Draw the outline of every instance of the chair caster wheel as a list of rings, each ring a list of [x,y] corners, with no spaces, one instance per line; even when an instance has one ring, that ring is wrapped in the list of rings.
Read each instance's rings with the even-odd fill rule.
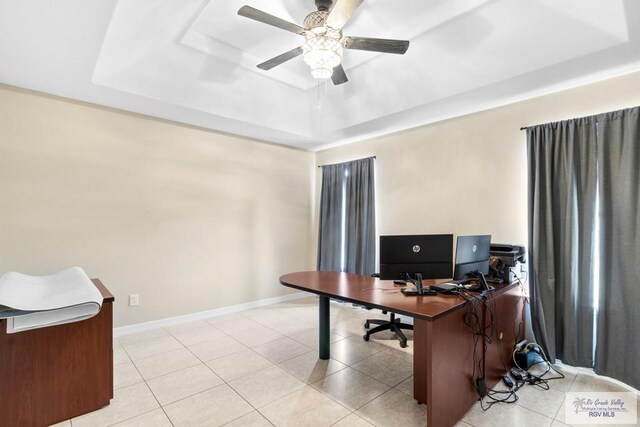
[[[400,342],[400,346],[401,348],[405,348],[407,347],[407,343],[405,342]]]
[[[367,329],[369,329],[370,325],[370,324],[369,322],[365,322],[364,324],[364,328]]]
[[[363,338],[365,341],[369,341],[369,337],[370,338],[368,334],[365,334],[363,337]]]

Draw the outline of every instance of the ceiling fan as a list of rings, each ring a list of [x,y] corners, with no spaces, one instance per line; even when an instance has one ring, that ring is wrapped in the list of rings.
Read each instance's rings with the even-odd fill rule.
[[[336,0],[335,5],[332,0],[315,0],[317,10],[305,17],[303,27],[246,5],[239,9],[238,14],[245,17],[292,32],[305,37],[304,44],[256,66],[263,70],[269,70],[302,54],[305,62],[310,66],[313,77],[317,79],[326,79],[331,78],[334,84],[338,85],[349,81],[341,64],[344,49],[352,49],[387,53],[404,54],[409,46],[409,41],[345,36],[341,31],[363,0]]]

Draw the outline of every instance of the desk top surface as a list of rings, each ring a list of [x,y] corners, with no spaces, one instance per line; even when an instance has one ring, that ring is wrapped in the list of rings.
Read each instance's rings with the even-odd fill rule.
[[[407,315],[411,317],[433,320],[450,311],[464,307],[465,301],[461,296],[440,294],[433,296],[406,296],[399,291],[404,287],[394,286],[393,281],[348,273],[307,271],[287,274],[280,277],[280,284],[301,290],[350,302],[362,304],[371,307]],[[489,294],[490,296],[502,293],[516,285],[515,283],[502,285],[492,284],[496,289]],[[445,278],[422,280],[425,286],[450,280]]]

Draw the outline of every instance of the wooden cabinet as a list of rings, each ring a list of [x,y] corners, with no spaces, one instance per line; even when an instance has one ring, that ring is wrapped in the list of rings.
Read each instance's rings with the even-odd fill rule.
[[[91,280],[101,292],[103,297],[102,309],[97,315],[84,321],[10,334],[6,333],[6,320],[0,321],[0,427],[46,426],[99,409],[109,404],[113,396],[113,330],[112,317],[114,297],[98,279]]]

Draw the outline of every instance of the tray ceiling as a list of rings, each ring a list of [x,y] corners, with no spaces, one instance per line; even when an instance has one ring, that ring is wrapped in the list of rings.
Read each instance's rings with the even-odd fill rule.
[[[311,149],[328,144],[346,142],[396,131],[500,105],[540,94],[640,69],[640,6],[632,0],[587,1],[583,0],[425,0],[365,0],[345,29],[345,34],[368,37],[409,39],[412,45],[404,56],[347,50],[342,61],[350,82],[340,86],[316,82],[300,56],[266,73],[255,65],[302,44],[302,37],[238,16],[236,12],[245,3],[297,24],[315,8],[313,0],[146,0],[141,2],[108,0],[21,1],[0,0],[0,81],[37,90],[276,143]]]

